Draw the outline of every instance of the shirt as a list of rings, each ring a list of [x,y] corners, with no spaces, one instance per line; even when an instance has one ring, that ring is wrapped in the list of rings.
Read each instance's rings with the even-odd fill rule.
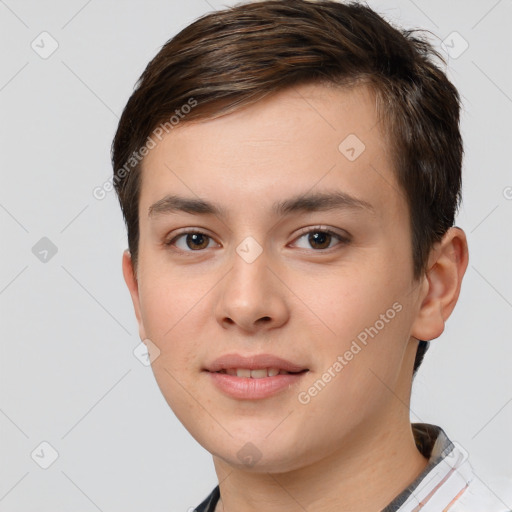
[[[419,450],[428,460],[427,466],[414,482],[387,505],[381,512],[512,512],[510,508],[477,477],[469,463],[467,452],[459,445],[450,441],[443,430],[439,427],[432,425],[420,423],[414,423],[412,427],[416,444]],[[220,490],[218,485],[205,500],[196,508],[193,512],[214,512],[220,497]]]

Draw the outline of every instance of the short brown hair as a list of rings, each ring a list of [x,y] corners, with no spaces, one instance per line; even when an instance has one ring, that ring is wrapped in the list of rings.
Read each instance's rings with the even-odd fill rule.
[[[114,182],[127,227],[129,248],[135,269],[137,265],[139,229],[140,164],[136,161],[128,171],[126,164],[146,143],[153,130],[173,116],[193,99],[195,107],[180,117],[180,121],[204,120],[228,113],[289,87],[307,83],[319,83],[349,87],[365,84],[375,93],[378,112],[384,123],[398,182],[409,206],[413,257],[414,277],[418,279],[426,269],[430,250],[453,224],[460,200],[463,147],[459,128],[460,98],[456,89],[436,62],[445,63],[430,43],[416,31],[402,30],[393,27],[369,7],[356,3],[346,4],[334,1],[280,0],[264,0],[242,4],[205,15],[188,26],[166,43],[144,70],[122,114],[112,146]],[[420,342],[415,364],[415,372],[428,346],[427,342]]]

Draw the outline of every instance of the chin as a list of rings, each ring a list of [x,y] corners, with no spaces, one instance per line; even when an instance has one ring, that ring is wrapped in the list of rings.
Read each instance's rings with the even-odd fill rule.
[[[302,468],[307,462],[308,458],[306,453],[297,450],[298,445],[288,434],[281,439],[278,435],[273,440],[265,439],[265,435],[258,437],[253,433],[252,440],[247,436],[240,437],[236,436],[230,437],[226,434],[219,444],[219,438],[197,439],[203,447],[215,457],[221,460],[232,468],[253,473],[283,473]]]
[[[234,469],[240,470],[252,473],[274,473],[272,474],[285,473],[297,469],[304,465],[304,460],[298,460],[296,453],[291,459],[289,450],[286,455],[280,451],[269,453],[263,449],[263,452],[253,445],[247,443],[237,452],[225,453],[218,453],[212,452],[213,456],[218,458]]]

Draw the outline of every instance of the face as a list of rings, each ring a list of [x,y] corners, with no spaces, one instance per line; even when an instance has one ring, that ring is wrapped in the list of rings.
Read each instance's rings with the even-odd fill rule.
[[[125,276],[133,298],[141,335],[154,351],[153,370],[162,393],[181,422],[208,451],[232,466],[247,466],[253,471],[287,471],[351,448],[396,421],[405,409],[396,396],[408,400],[416,345],[412,343],[424,287],[414,281],[409,216],[406,200],[396,181],[382,125],[377,120],[372,93],[362,86],[351,90],[308,85],[287,90],[247,108],[213,120],[178,125],[143,160],[140,206],[140,235],[137,280],[133,280],[128,253],[124,259]]]

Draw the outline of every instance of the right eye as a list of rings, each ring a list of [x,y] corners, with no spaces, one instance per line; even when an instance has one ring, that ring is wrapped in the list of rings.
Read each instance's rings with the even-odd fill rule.
[[[199,231],[189,231],[181,233],[165,243],[166,246],[174,246],[184,252],[196,252],[210,247],[210,243],[212,242],[218,246],[211,237]]]

